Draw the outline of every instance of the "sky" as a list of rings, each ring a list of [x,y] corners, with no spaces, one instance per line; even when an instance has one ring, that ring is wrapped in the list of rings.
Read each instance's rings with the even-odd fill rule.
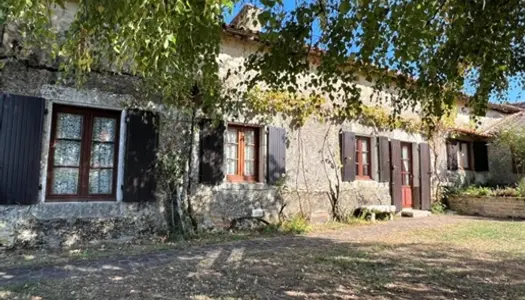
[[[512,78],[511,80],[509,88],[506,93],[506,100],[502,101],[512,103],[525,101],[525,90],[518,84],[518,80]],[[225,12],[225,20],[228,24],[234,18],[243,6],[247,3],[251,3],[258,6],[258,1],[239,1],[235,6],[232,12]],[[285,9],[294,9],[294,1],[288,0],[284,0]],[[470,90],[474,90],[470,87],[466,87],[464,91],[468,94],[471,94]],[[496,102],[501,102],[492,97],[491,101]]]

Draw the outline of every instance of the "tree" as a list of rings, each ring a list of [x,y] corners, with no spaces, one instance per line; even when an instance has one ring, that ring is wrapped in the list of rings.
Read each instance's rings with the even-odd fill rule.
[[[474,91],[469,103],[479,115],[484,112],[490,96],[498,96],[502,99],[509,84],[509,79],[515,77],[524,85],[525,55],[525,2],[518,0],[503,1],[419,0],[385,0],[379,1],[363,0],[335,0],[297,1],[294,9],[284,9],[283,1],[267,0],[262,2],[264,10],[260,16],[264,33],[260,38],[265,45],[271,45],[271,51],[253,55],[247,68],[258,72],[251,80],[250,86],[265,81],[272,89],[305,90],[304,83],[297,80],[298,76],[307,76],[314,64],[318,74],[316,79],[306,84],[315,93],[337,94],[342,99],[347,111],[355,110],[357,87],[354,80],[358,73],[365,74],[367,79],[373,83],[377,91],[392,87],[398,93],[394,103],[398,113],[402,108],[422,105],[425,115],[443,115],[445,103],[450,106],[467,85]],[[306,59],[313,53],[317,59]]]

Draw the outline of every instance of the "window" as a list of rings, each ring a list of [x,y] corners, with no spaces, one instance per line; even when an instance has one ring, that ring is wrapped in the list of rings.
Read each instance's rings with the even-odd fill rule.
[[[457,143],[459,144],[459,149],[458,156],[459,154],[458,160],[459,164],[462,169],[467,170],[471,169],[470,154],[470,147],[469,149],[470,144],[469,142],[465,142],[461,141]]]
[[[227,179],[236,182],[243,182],[241,181],[253,182],[257,181],[258,163],[258,129],[253,127],[229,126],[227,132],[227,138],[225,146],[225,150],[227,163]]]
[[[370,158],[371,160],[370,151],[370,139],[366,137],[356,137],[356,178],[369,179],[370,177]]]
[[[120,116],[121,112],[79,108],[55,105],[53,109],[53,114],[49,163],[49,170],[47,193],[48,199],[115,200]]]

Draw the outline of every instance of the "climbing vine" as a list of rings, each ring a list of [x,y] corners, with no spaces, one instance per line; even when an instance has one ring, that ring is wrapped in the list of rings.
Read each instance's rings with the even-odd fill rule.
[[[363,104],[351,111],[347,111],[340,107],[332,103],[325,98],[320,96],[303,96],[297,93],[293,93],[285,91],[265,91],[259,88],[255,88],[246,95],[246,101],[243,102],[244,108],[250,115],[263,117],[265,122],[269,122],[278,114],[288,121],[290,128],[294,130],[300,128],[310,119],[320,122],[329,123],[339,123],[349,120],[353,120],[365,126],[375,127],[380,130],[392,130],[399,129],[412,134],[420,134],[430,137],[437,131],[442,130],[446,130],[453,127],[457,113],[455,108],[445,108],[446,112],[441,117],[431,116],[424,118],[420,118],[415,115],[406,117],[395,115],[389,111],[384,107],[377,105],[368,106]]]

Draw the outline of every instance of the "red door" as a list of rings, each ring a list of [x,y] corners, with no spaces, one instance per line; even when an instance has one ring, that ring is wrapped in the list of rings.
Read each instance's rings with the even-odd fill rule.
[[[411,144],[407,143],[401,143],[401,163],[402,167],[401,171],[402,187],[402,202],[403,208],[412,208],[413,201],[412,200],[412,175],[411,171],[412,167],[412,149]]]

